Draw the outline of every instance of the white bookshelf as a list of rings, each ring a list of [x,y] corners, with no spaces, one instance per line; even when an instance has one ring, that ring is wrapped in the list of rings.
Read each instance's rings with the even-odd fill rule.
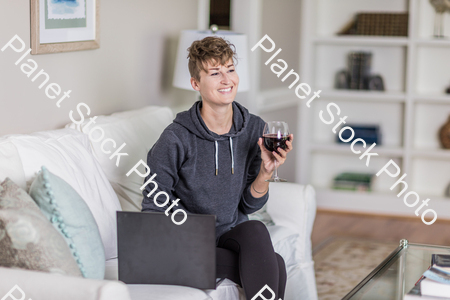
[[[413,209],[404,205],[402,197],[397,198],[398,189],[390,191],[390,187],[398,178],[392,179],[385,174],[375,178],[372,192],[352,192],[338,191],[331,188],[334,176],[345,171],[375,173],[391,158],[401,167],[402,173],[407,173],[408,191],[416,191],[422,199],[430,198],[429,207],[437,211],[438,219],[450,219],[450,198],[445,198],[445,190],[450,181],[450,150],[439,149],[438,131],[450,114],[450,96],[443,92],[450,83],[450,39],[433,39],[434,10],[427,0],[382,0],[372,1],[350,0],[303,0],[301,9],[300,70],[302,81],[310,84],[313,90],[322,90],[321,98],[314,101],[311,108],[307,108],[304,102],[291,100],[298,110],[298,130],[301,134],[296,148],[301,148],[296,176],[298,182],[310,183],[316,187],[318,207],[323,209],[416,217]],[[379,124],[382,131],[382,144],[374,149],[380,155],[371,159],[369,168],[350,149],[348,144],[337,144],[330,125],[325,125],[317,115],[330,102],[335,102],[341,109],[341,116],[348,116],[347,124]],[[350,36],[339,36],[335,35],[356,13],[371,12],[409,12],[409,37]],[[348,52],[361,50],[373,52],[371,73],[381,75],[384,80],[386,91],[380,92],[341,90],[334,90],[334,77],[337,72],[346,68],[346,60]],[[447,16],[445,34],[450,36],[450,20]]]
[[[246,33],[253,40],[248,43],[253,45],[267,32],[283,50],[281,58],[288,58],[289,63],[298,60],[298,65],[288,65],[300,74],[301,81],[310,84],[313,91],[322,90],[321,98],[314,101],[311,108],[306,108],[305,101],[297,98],[287,82],[281,83],[264,63],[271,55],[260,51],[252,52],[251,72],[259,77],[253,77],[252,111],[270,118],[290,115],[288,122],[296,133],[295,166],[282,166],[295,169],[295,182],[311,184],[316,188],[318,208],[333,210],[416,217],[413,208],[406,207],[402,197],[396,198],[399,189],[390,190],[391,185],[398,179],[383,175],[375,179],[372,192],[364,193],[332,190],[331,186],[335,175],[347,171],[376,173],[392,158],[407,175],[408,191],[416,191],[422,199],[430,198],[429,208],[436,210],[439,219],[450,219],[450,198],[445,198],[445,190],[450,181],[450,150],[439,149],[438,131],[450,114],[450,96],[443,92],[450,83],[450,39],[433,39],[434,11],[428,0],[309,0],[278,2],[275,7],[272,0],[250,0],[245,2],[232,0],[234,30]],[[382,131],[382,144],[374,149],[380,155],[372,159],[368,168],[350,149],[348,144],[337,144],[330,127],[319,120],[318,113],[330,102],[335,102],[341,109],[341,116],[348,116],[347,124],[379,124]],[[335,35],[357,12],[409,12],[409,37],[356,36],[339,36]],[[347,52],[361,50],[373,52],[371,73],[381,75],[384,80],[386,92],[344,90],[334,90],[334,77],[337,72],[347,67]],[[450,37],[450,18],[447,14],[444,32]],[[292,58],[292,49],[296,42],[300,50],[296,60]],[[292,30],[300,27],[300,34]]]

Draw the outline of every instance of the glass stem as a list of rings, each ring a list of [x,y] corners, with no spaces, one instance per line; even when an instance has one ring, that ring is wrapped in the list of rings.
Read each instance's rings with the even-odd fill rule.
[[[275,166],[275,169],[273,175],[273,179],[277,179],[278,177],[277,171],[278,163],[277,165],[277,161],[275,158],[274,162]]]

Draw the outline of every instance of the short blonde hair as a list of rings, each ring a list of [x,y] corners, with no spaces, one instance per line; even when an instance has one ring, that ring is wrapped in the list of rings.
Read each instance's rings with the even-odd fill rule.
[[[188,55],[189,62],[188,63],[189,71],[191,76],[198,81],[200,81],[200,72],[203,71],[207,72],[206,67],[208,63],[215,65],[219,64],[224,66],[231,58],[234,64],[237,64],[235,46],[222,38],[214,36],[210,36],[200,40],[194,41],[188,49],[189,54]]]

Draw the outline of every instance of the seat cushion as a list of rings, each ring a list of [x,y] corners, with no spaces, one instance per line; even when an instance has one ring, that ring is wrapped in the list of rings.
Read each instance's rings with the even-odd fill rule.
[[[211,299],[206,293],[198,289],[187,287],[168,285],[151,285],[129,284],[128,286],[130,294],[132,300],[168,300],[195,300],[202,300]],[[105,280],[118,280],[118,258],[106,260],[105,269]]]
[[[128,171],[141,160],[146,164],[148,152],[165,128],[172,122],[173,118],[172,112],[169,108],[165,107],[148,106],[137,110],[115,113],[109,116],[97,116],[95,123],[87,128],[84,126],[90,121],[85,119],[85,123],[80,126],[73,123],[66,126],[67,127],[76,129],[88,135],[93,128],[100,127],[106,135],[103,140],[109,138],[115,141],[117,148],[124,143],[127,145],[123,148],[128,155],[121,158],[119,166],[116,166],[116,160],[109,160],[109,155],[105,154],[101,148],[101,142],[91,142],[91,144],[94,154],[112,185],[118,196],[123,210],[126,211],[140,211],[143,197],[140,188],[143,185],[144,179],[134,172],[127,176]],[[99,135],[100,129],[96,129],[91,135],[95,138]],[[142,164],[138,169],[143,174],[145,174],[145,169]],[[105,148],[112,147],[111,141]]]
[[[16,148],[22,164],[25,180],[30,182],[43,164],[56,175],[68,183],[82,198],[88,206],[94,217],[99,229],[103,244],[106,258],[117,257],[117,244],[116,211],[121,210],[119,201],[103,171],[92,153],[89,140],[87,136],[73,129],[62,129],[58,130],[39,132],[27,135],[9,135],[0,139],[0,143],[5,140],[12,143]]]
[[[243,289],[239,285],[232,281],[228,279],[225,279],[225,280],[221,282],[219,286],[214,290],[205,290],[206,293],[214,300],[246,300],[245,294]]]
[[[242,288],[230,280],[226,279],[214,290],[202,290],[186,287],[167,285],[128,285],[131,297],[132,300],[154,299],[167,300],[178,299],[182,300],[197,299],[226,300],[245,300],[245,296]],[[105,279],[110,280],[118,280],[118,260],[116,259],[107,260],[105,267]]]

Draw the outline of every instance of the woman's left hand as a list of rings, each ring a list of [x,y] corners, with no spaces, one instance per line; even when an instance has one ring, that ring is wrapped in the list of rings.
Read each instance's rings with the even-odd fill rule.
[[[284,150],[280,147],[277,149],[278,153],[274,151],[272,153],[265,148],[263,138],[259,138],[258,143],[261,150],[262,167],[261,170],[263,172],[271,175],[275,168],[275,158],[279,167],[281,165],[285,162],[288,153],[293,150],[293,141],[294,137],[293,134],[289,134],[289,140],[285,142],[288,149]]]

